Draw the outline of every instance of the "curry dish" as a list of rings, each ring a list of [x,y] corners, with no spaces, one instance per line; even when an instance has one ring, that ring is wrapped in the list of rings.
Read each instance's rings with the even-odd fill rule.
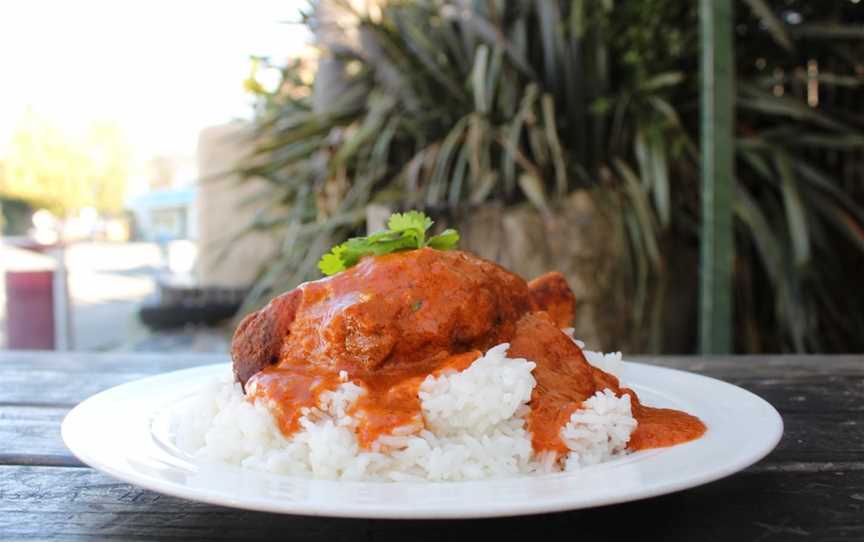
[[[528,359],[536,364],[527,424],[534,452],[567,452],[559,432],[574,411],[596,392],[608,389],[618,395],[629,394],[637,425],[627,446],[631,451],[668,446],[699,438],[707,429],[699,419],[684,412],[642,405],[634,391],[620,386],[617,378],[589,364],[579,346],[561,329],[572,325],[576,301],[562,274],[553,272],[528,282],[498,265],[465,252],[424,248],[362,258],[355,266],[332,276],[302,285],[273,299],[266,307],[246,317],[236,331],[232,344],[233,373],[251,400],[264,400],[286,437],[298,431],[303,410],[313,407],[323,392],[336,389],[347,377],[367,390],[349,411],[358,420],[356,434],[359,445],[367,450],[381,436],[422,419],[418,389],[426,376],[463,370],[495,344],[509,343],[509,357]]]

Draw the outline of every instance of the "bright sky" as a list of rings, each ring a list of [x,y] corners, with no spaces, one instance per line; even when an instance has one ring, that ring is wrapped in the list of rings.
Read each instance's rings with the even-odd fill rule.
[[[304,26],[284,23],[299,20],[299,10],[308,4],[303,0],[250,0],[225,2],[190,0],[73,0],[5,0],[0,3],[0,156],[22,112],[28,107],[65,128],[76,131],[95,119],[114,119],[124,127],[140,158],[159,153],[194,153],[199,129],[250,114],[250,100],[241,85],[249,70],[249,55],[269,56],[280,63],[301,49],[308,36]]]

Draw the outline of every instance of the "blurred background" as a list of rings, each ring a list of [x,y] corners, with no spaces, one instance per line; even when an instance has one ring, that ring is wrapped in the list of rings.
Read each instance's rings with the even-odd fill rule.
[[[100,0],[36,1],[0,4],[0,348],[108,351],[227,351],[235,320],[298,283],[319,277],[316,261],[331,245],[382,226],[390,212],[416,208],[463,233],[463,246],[531,278],[551,269],[564,271],[578,299],[576,333],[596,349],[646,353],[743,352],[863,352],[864,344],[864,7],[859,0],[590,1],[572,0],[359,0],[119,3]]]

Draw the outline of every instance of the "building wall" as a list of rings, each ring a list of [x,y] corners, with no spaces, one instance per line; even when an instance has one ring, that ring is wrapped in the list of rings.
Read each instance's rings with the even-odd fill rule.
[[[265,180],[241,182],[236,174],[218,175],[235,169],[239,160],[249,151],[250,126],[242,122],[234,122],[208,128],[200,134],[198,150],[198,170],[202,180],[199,185],[196,205],[198,244],[197,277],[202,286],[246,288],[253,283],[262,265],[278,251],[278,244],[274,237],[258,233],[245,236],[239,241],[228,244],[252,219],[257,209],[254,205],[241,205],[243,201],[266,187]]]

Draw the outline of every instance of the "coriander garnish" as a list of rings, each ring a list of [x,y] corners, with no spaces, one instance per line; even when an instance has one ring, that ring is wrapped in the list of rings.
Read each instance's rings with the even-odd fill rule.
[[[447,250],[455,248],[460,240],[457,230],[449,229],[426,240],[426,233],[433,224],[432,220],[423,213],[416,211],[409,211],[404,213],[393,213],[387,221],[388,230],[365,237],[352,238],[341,244],[333,247],[330,252],[324,255],[317,265],[322,273],[329,276],[335,274],[353,266],[363,257],[369,255],[382,255],[394,252],[428,247],[440,250]]]

